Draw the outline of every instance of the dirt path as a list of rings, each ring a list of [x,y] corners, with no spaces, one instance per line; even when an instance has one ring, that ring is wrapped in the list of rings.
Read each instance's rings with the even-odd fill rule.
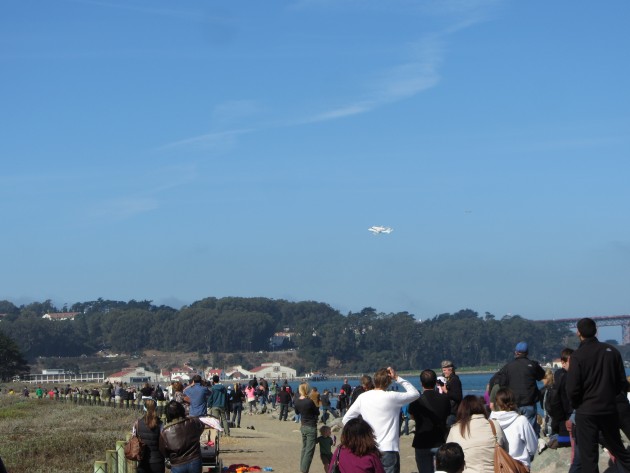
[[[299,425],[292,421],[279,421],[274,414],[266,415],[243,416],[240,429],[236,428],[231,429],[231,437],[224,436],[221,440],[220,455],[224,467],[234,464],[244,464],[252,466],[271,467],[275,472],[284,473],[294,473],[299,471],[299,463],[301,447],[301,437]],[[411,444],[412,436],[403,436],[400,443],[401,447],[401,472],[407,473],[416,471],[415,454]],[[314,456],[310,471],[312,473],[322,473],[324,469],[319,457],[319,449],[317,449]],[[339,439],[340,433],[333,428],[335,434]],[[254,427],[253,430],[246,427]]]

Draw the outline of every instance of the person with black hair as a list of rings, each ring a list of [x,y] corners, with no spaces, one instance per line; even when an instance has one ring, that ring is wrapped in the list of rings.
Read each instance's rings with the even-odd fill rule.
[[[581,344],[570,356],[570,366],[566,375],[566,388],[571,404],[575,410],[576,437],[582,470],[586,472],[598,472],[599,444],[599,433],[603,438],[603,442],[616,459],[626,470],[630,470],[630,453],[625,449],[620,437],[620,421],[616,403],[619,395],[627,392],[628,383],[622,359],[618,350],[611,345],[600,342],[596,337],[597,331],[596,322],[588,317],[578,320],[577,333]]]
[[[421,397],[409,404],[409,413],[415,421],[415,432],[412,444],[415,450],[416,464],[419,472],[430,473],[434,472],[434,456],[440,446],[445,442],[448,431],[447,426],[447,420],[451,411],[451,405],[447,396],[439,393],[436,389],[437,375],[433,370],[426,369],[420,373],[420,380],[423,391]]]
[[[193,376],[191,383],[183,390],[184,394],[188,397],[190,402],[189,415],[198,417],[207,415],[207,402],[210,392],[199,374]]]
[[[167,423],[160,434],[159,447],[162,454],[171,464],[171,473],[202,473],[202,460],[200,444],[200,437],[206,426],[222,431],[219,421],[213,417],[186,417],[184,406],[176,401],[170,401],[166,409]]]
[[[209,412],[210,414],[220,420],[226,435],[230,436],[230,431],[228,419],[229,419],[228,404],[228,393],[226,388],[220,381],[220,377],[217,375],[213,375],[212,382],[212,388],[209,395],[207,403]]]
[[[436,456],[436,465],[437,469],[436,473],[462,473],[466,465],[464,453],[460,445],[454,442],[444,443],[437,451]]]

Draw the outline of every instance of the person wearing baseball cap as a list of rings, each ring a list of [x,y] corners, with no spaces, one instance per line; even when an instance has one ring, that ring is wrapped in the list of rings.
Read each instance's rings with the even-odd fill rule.
[[[503,381],[503,387],[509,388],[513,393],[515,398],[519,413],[525,416],[533,427],[538,438],[540,431],[540,427],[536,421],[536,403],[539,399],[539,393],[537,382],[543,379],[545,372],[538,362],[528,358],[529,347],[527,341],[521,341],[516,344],[514,352],[515,358],[500,369],[498,373]]]
[[[443,393],[447,394],[451,407],[451,412],[446,422],[448,428],[455,423],[457,411],[463,397],[463,392],[461,380],[455,372],[455,364],[450,360],[443,360],[441,363],[442,372],[445,382],[441,387]]]

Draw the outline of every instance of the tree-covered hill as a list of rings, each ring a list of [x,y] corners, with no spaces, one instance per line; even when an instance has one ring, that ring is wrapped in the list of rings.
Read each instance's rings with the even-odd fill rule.
[[[452,314],[440,314],[422,321],[406,312],[384,314],[368,307],[356,313],[342,314],[327,304],[313,301],[293,302],[265,298],[209,297],[177,310],[166,306],[155,306],[149,301],[132,301],[126,302],[101,300],[79,303],[59,310],[49,301],[17,307],[8,301],[0,301],[0,331],[15,341],[25,358],[32,360],[38,357],[91,355],[103,349],[116,353],[139,353],[147,350],[196,352],[200,354],[208,354],[269,351],[276,332],[290,333],[278,350],[296,350],[305,370],[320,370],[332,372],[358,372],[393,363],[400,369],[419,369],[429,366],[437,366],[442,359],[452,359],[460,366],[478,366],[505,362],[511,358],[515,344],[522,339],[529,342],[531,356],[542,361],[557,358],[562,347],[577,345],[572,333],[563,325],[530,321],[519,316],[505,316],[499,319],[488,313],[481,316],[469,308]],[[56,312],[79,312],[73,320],[45,320],[42,315]]]

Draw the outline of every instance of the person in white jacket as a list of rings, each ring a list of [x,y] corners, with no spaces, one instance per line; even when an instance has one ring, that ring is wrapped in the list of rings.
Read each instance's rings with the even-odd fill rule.
[[[497,391],[495,406],[496,410],[491,413],[490,418],[496,420],[500,425],[509,444],[509,453],[512,458],[521,462],[529,469],[533,458],[537,448],[537,438],[533,428],[525,416],[518,413],[514,396],[512,392],[509,388],[502,388]]]
[[[375,389],[364,392],[353,402],[342,420],[344,425],[350,420],[360,415],[371,426],[374,431],[379,450],[382,454],[382,463],[386,473],[400,473],[399,434],[400,408],[420,397],[419,391],[408,381],[398,376],[392,367],[379,369],[374,376],[374,383]],[[405,390],[405,392],[387,390],[394,380]]]

